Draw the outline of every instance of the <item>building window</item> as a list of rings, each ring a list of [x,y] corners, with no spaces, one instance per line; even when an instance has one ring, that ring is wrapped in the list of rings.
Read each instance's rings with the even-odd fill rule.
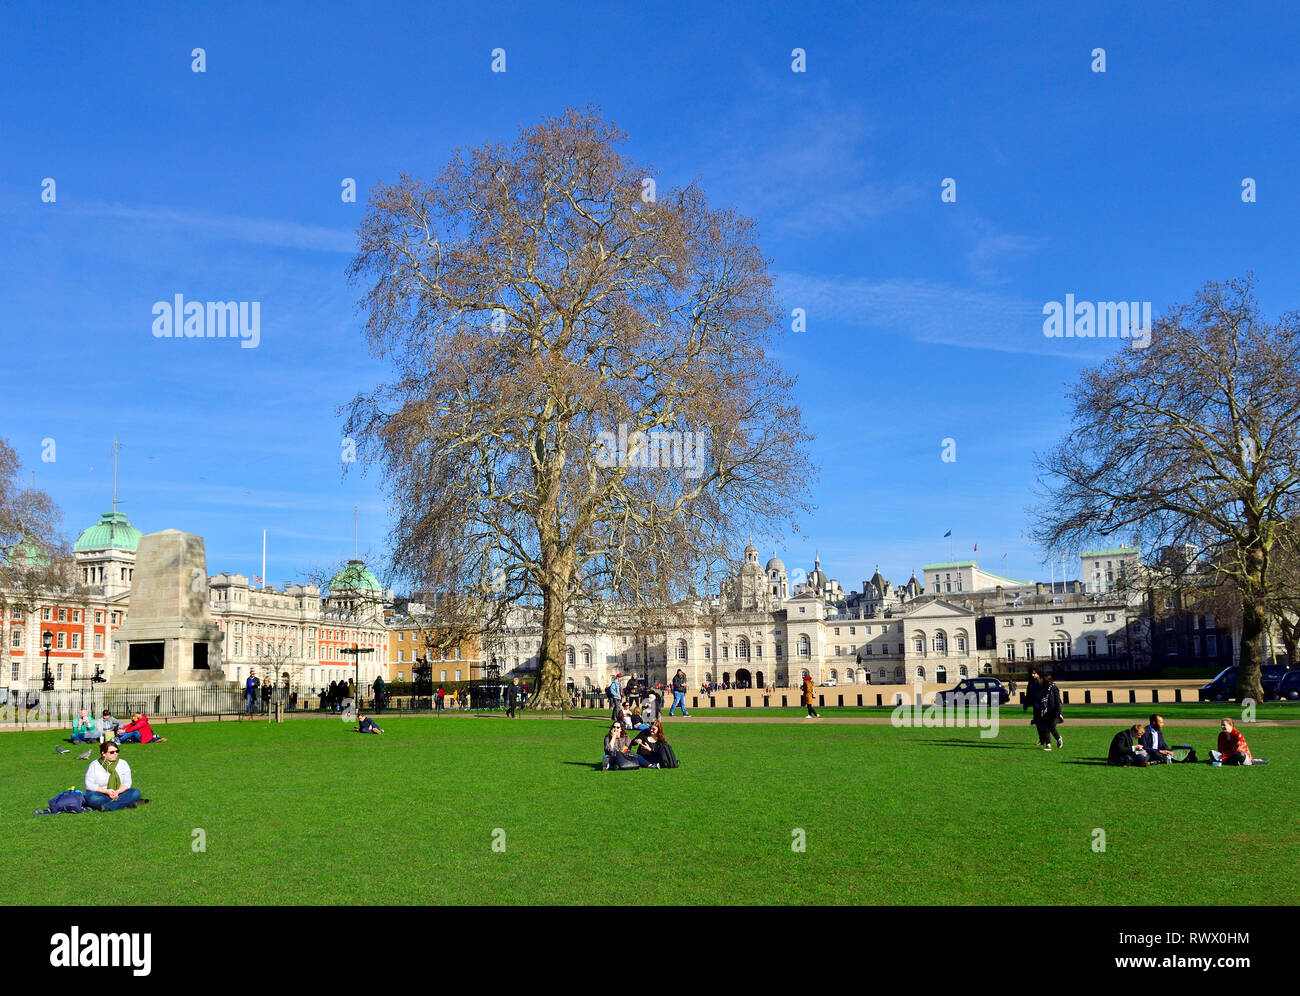
[[[1112,658],[1118,656],[1118,641],[1114,638],[1107,638],[1107,648],[1108,656]]]
[[[1085,623],[1095,623],[1095,614],[1086,614],[1085,617]]]
[[[445,682],[447,679],[447,670],[440,670],[440,681]]]
[[[66,637],[65,633],[59,632],[56,636],[56,649],[64,649]]]
[[[11,632],[11,643],[13,648],[20,649],[23,647],[23,628],[14,628]]]
[[[57,621],[62,622],[67,621],[67,610],[64,608],[59,608],[57,611]]]
[[[41,617],[43,621],[50,621],[51,617],[51,611],[50,607],[42,607],[42,615]]]
[[[71,649],[77,650],[81,649],[81,633],[73,633],[71,636]]]
[[[711,647],[707,645],[703,649],[703,656],[705,660],[711,659]]]
[[[798,656],[802,657],[806,657],[810,656],[810,642],[808,637],[805,634],[804,636],[800,636],[798,644]]]
[[[61,661],[57,665],[57,680],[62,681],[64,677],[64,665]]]
[[[1095,638],[1087,638],[1087,656],[1094,659],[1097,655],[1097,642]]]
[[[937,633],[932,640],[932,646],[935,653],[940,654],[947,654],[947,646],[946,635],[943,633]]]
[[[11,681],[15,682],[19,681],[20,675],[20,665],[16,662],[11,664]]]
[[[1004,617],[1004,627],[1009,627],[1014,626],[1014,619],[1010,617]]]
[[[1014,661],[1016,658],[1015,644],[1011,642],[1007,642],[1005,645],[1004,657],[1009,661]]]
[[[1035,660],[1036,654],[1035,649],[1035,645],[1033,641],[1026,641],[1024,648],[1025,658],[1027,661],[1031,661]]]
[[[842,649],[840,645],[836,645],[834,650],[835,656],[841,656],[841,649]]]
[[[568,668],[575,668],[576,654],[574,648],[568,647],[566,650],[566,664]]]
[[[924,638],[918,637],[914,639],[914,651],[918,654],[924,654],[925,650]]]
[[[1105,622],[1114,622],[1116,618],[1115,613],[1105,613]]]
[[[967,653],[967,644],[966,637],[962,636],[958,636],[956,639],[958,653],[963,654]]]
[[[1051,643],[1051,653],[1052,659],[1061,660],[1068,658],[1068,642],[1060,640],[1053,640]]]
[[[1023,626],[1029,626],[1033,624],[1033,620],[1032,616],[1024,616],[1023,619]]]
[[[584,668],[592,668],[592,652],[590,647],[584,646],[582,653]]]
[[[102,651],[103,647],[103,634],[94,634],[94,650],[98,651]]]
[[[1053,616],[1053,625],[1063,625],[1063,616]]]
[[[82,614],[80,609],[74,609],[72,612],[72,621],[75,623],[80,623],[82,620]]]

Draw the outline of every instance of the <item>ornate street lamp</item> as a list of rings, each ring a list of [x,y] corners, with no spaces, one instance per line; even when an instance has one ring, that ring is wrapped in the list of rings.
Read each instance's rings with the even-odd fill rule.
[[[42,645],[44,649],[45,660],[42,687],[46,692],[54,689],[54,678],[50,670],[49,661],[50,652],[53,642],[53,634],[47,630],[42,634]]]

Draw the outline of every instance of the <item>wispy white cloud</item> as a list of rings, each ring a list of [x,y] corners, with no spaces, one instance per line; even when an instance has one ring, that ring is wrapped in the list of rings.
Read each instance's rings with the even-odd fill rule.
[[[1008,353],[1066,357],[1075,360],[1101,358],[1085,356],[1083,350],[1106,350],[1105,340],[1077,339],[1049,339],[1042,334],[1043,303],[993,291],[960,288],[921,280],[898,280],[874,281],[864,278],[838,278],[786,273],[777,278],[787,305],[807,308],[810,328],[820,319],[841,326],[879,329],[921,342]]]
[[[178,210],[169,208],[88,201],[70,206],[96,216],[121,219],[176,228],[218,239],[267,246],[337,253],[351,253],[355,251],[355,233],[349,230],[282,220]]]

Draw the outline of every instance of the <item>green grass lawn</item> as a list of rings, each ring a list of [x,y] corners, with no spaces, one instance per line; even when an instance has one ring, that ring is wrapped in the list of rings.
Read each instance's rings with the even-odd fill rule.
[[[673,723],[667,728],[683,764],[677,771],[595,771],[603,728],[594,721],[451,717],[385,717],[385,737],[360,737],[336,720],[167,725],[168,744],[124,749],[150,805],[118,813],[32,818],[56,790],[82,782],[86,763],[54,752],[52,732],[0,734],[0,894],[7,904],[75,905],[107,898],[127,904],[745,903],[966,904],[1293,904],[1297,895],[1300,728],[1246,728],[1253,751],[1273,763],[1252,770],[1190,765],[1125,770],[1099,765],[1113,730],[1065,726],[1065,750],[1038,751],[1029,725],[1015,722],[987,741],[974,729],[903,729],[866,725]],[[1204,757],[1215,731],[1170,727],[1170,742],[1192,742]],[[1106,831],[1106,852],[1093,851],[1094,828]],[[794,829],[806,834],[806,852],[791,850]],[[192,850],[195,829],[206,834],[206,852]],[[496,828],[504,831],[505,851],[492,850]]]

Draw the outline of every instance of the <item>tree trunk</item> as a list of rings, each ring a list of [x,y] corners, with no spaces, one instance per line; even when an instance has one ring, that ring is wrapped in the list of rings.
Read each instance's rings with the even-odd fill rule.
[[[1252,598],[1246,595],[1243,599],[1242,636],[1239,651],[1239,672],[1236,690],[1236,698],[1240,701],[1248,698],[1259,704],[1264,700],[1261,679],[1259,649],[1259,639],[1263,629],[1263,621],[1261,613]]]
[[[528,709],[549,710],[568,709],[573,706],[564,681],[566,657],[565,608],[559,597],[551,592],[545,592],[543,601],[542,634],[537,687],[529,697],[527,705]]]

